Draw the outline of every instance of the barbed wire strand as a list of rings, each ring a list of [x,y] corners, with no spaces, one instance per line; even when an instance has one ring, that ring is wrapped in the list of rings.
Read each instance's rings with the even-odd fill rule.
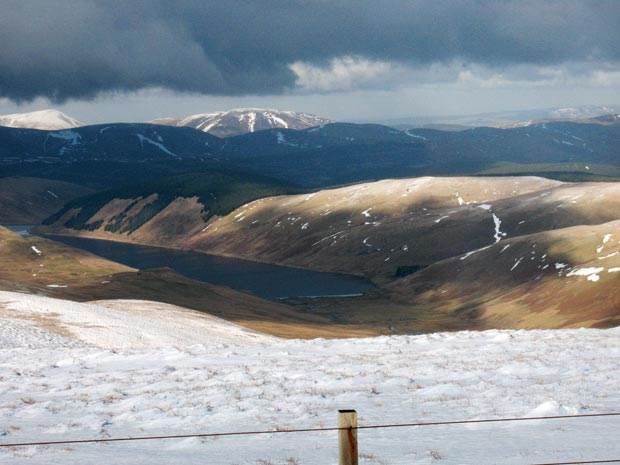
[[[0,443],[0,447],[16,447],[52,445],[98,443],[174,439],[218,437],[254,435],[300,433],[347,430],[352,429],[362,430],[372,429],[436,426],[445,425],[474,424],[546,420],[567,419],[620,416],[620,412],[603,413],[529,417],[464,420],[406,423],[396,424],[370,425],[364,425],[353,428],[330,427],[323,428],[284,429],[272,430],[246,431],[211,433],[201,433],[170,435],[146,436],[71,440],[4,443]],[[614,463],[612,462],[598,462],[602,463]],[[587,463],[598,463],[596,462],[583,462]]]
[[[593,464],[616,463],[620,463],[620,459],[609,459],[605,460],[585,461],[560,462],[541,463],[533,464],[529,465],[572,465]]]

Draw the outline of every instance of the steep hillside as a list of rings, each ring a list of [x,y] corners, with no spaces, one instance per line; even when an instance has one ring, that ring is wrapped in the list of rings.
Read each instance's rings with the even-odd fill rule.
[[[298,192],[299,188],[283,182],[250,174],[212,170],[157,179],[139,184],[134,184],[124,188],[105,191],[69,202],[62,209],[46,220],[39,230],[43,232],[59,233],[66,229],[77,231],[93,232],[102,237],[117,235],[129,236],[135,241],[172,245],[176,240],[198,233],[213,215],[224,216],[245,203],[263,197],[294,192]]]
[[[540,178],[417,178],[398,180],[388,180],[301,195],[258,200],[240,208],[226,217],[212,220],[203,231],[188,238],[184,246],[213,253],[247,257],[260,260],[329,271],[360,274],[380,282],[406,275],[440,260],[493,243],[498,236],[493,205],[535,192],[556,187],[561,183]]]
[[[226,137],[275,128],[298,129],[304,129],[333,122],[330,120],[309,114],[290,111],[250,108],[245,109],[237,109],[192,115],[181,119],[171,118],[162,118],[151,121],[151,123],[175,126],[187,126],[221,137]]]
[[[16,128],[24,128],[46,130],[59,130],[77,128],[85,124],[57,110],[49,109],[27,113],[4,115],[0,115],[0,126]]]
[[[260,198],[242,203],[237,209],[211,210],[196,197],[179,197],[165,208],[155,209],[157,198],[144,194],[139,199],[135,193],[122,201],[117,193],[107,193],[100,203],[88,202],[88,206],[80,209],[70,204],[48,221],[42,231],[173,246],[218,254],[326,271],[359,274],[382,283],[414,273],[439,261],[464,254],[511,238],[582,225],[596,225],[620,219],[620,183],[566,183],[533,177],[427,178],[388,180],[304,194]],[[145,209],[152,213],[146,222],[136,221]]]
[[[46,179],[22,177],[11,177],[7,178],[0,178],[0,224],[37,224],[59,210],[68,202],[75,198],[87,195],[94,192],[90,189],[79,185],[58,181]]]

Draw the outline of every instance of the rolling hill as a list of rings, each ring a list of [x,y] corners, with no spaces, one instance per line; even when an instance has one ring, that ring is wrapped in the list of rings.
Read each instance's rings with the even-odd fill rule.
[[[421,129],[401,131],[384,126],[336,123],[298,131],[282,129],[262,131],[226,139],[225,151],[228,161],[241,169],[288,180],[311,187],[323,187],[365,181],[407,176],[473,174],[495,167],[501,162],[518,163],[526,166],[531,164],[552,163],[562,165],[580,163],[584,164],[571,173],[564,170],[563,179],[571,174],[579,176],[578,180],[589,179],[591,175],[585,166],[591,164],[604,165],[612,175],[620,163],[617,147],[620,143],[620,125],[610,125],[567,123],[551,123],[511,129],[479,128],[456,132]],[[554,173],[550,171],[544,174],[553,179]]]
[[[204,169],[217,163],[217,154],[221,146],[221,140],[208,134],[189,128],[177,128],[144,124],[112,124],[81,127],[60,131],[42,131],[27,129],[0,128],[0,176],[30,176],[67,181],[97,189],[115,187],[163,176]]]

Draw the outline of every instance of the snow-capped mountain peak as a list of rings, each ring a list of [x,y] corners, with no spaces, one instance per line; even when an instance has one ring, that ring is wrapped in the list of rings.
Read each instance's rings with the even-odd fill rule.
[[[153,123],[180,126],[188,126],[221,137],[225,137],[274,128],[303,129],[328,123],[333,121],[310,114],[272,109],[246,108],[240,108],[227,111],[219,111],[192,115],[181,119],[163,118],[151,121]]]
[[[19,128],[25,128],[47,130],[58,130],[74,128],[82,126],[85,124],[57,110],[50,109],[26,113],[12,114],[0,116],[0,126]]]

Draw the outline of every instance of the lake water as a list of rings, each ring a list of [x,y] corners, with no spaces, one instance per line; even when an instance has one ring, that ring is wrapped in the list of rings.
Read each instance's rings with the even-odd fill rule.
[[[168,267],[185,276],[193,279],[243,290],[248,290],[263,298],[274,299],[290,297],[315,297],[359,295],[373,287],[371,282],[363,278],[339,274],[318,272],[254,262],[199,253],[101,240],[59,236],[45,236],[50,239],[87,251],[116,262],[139,269]]]
[[[31,237],[31,234],[29,233],[29,229],[33,228],[38,225],[14,225],[8,224],[10,225],[1,225],[9,230],[16,233],[23,237]]]

